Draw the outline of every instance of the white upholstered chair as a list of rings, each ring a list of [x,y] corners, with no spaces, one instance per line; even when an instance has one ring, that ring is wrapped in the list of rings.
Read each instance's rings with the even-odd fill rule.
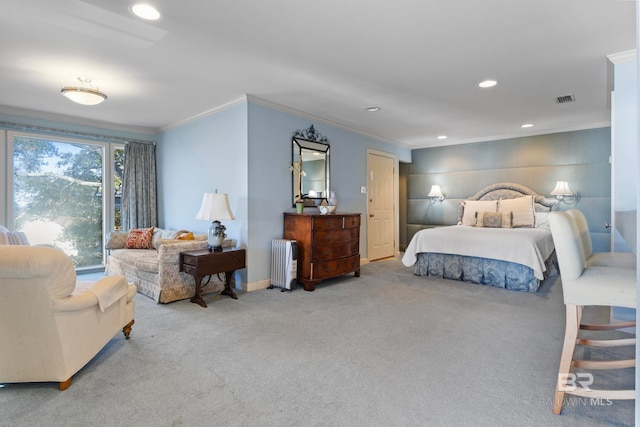
[[[554,401],[553,413],[560,414],[566,393],[588,398],[615,399],[635,399],[635,390],[608,390],[596,389],[597,385],[590,389],[578,386],[567,387],[567,381],[572,367],[588,369],[614,369],[635,367],[635,359],[623,360],[574,360],[574,353],[576,345],[599,347],[611,347],[629,345],[635,345],[635,338],[622,338],[601,340],[578,338],[579,330],[612,330],[636,326],[634,322],[624,322],[612,324],[586,325],[581,323],[584,306],[613,306],[636,308],[636,269],[597,266],[587,267],[580,233],[573,217],[565,212],[550,212],[549,221],[559,263],[566,314],[565,334]]]
[[[122,329],[127,340],[133,324],[135,286],[128,284],[124,276],[111,276],[100,279],[92,284],[76,283],[75,269],[70,258],[59,250],[46,247],[0,245],[0,383],[29,382],[58,382],[60,390],[64,390],[70,386],[72,376],[84,366]]]
[[[589,230],[586,218],[582,211],[575,209],[567,210],[567,213],[572,216],[576,224],[581,239],[587,267],[598,266],[603,266],[629,268],[636,268],[636,259],[635,254],[628,252],[606,252],[594,253]]]

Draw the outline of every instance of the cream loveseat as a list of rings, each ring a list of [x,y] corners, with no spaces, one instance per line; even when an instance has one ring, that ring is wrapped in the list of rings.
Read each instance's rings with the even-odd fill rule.
[[[138,292],[151,298],[158,303],[167,303],[193,297],[195,292],[195,281],[193,276],[179,271],[179,253],[187,251],[207,249],[207,236],[190,233],[184,230],[167,230],[153,227],[153,236],[150,249],[127,249],[126,245],[129,232],[112,231],[108,237],[106,247],[108,251],[106,270],[106,275],[124,275],[128,280],[137,286]],[[210,281],[202,290],[203,294],[217,292],[224,289],[224,283],[213,276]],[[181,240],[177,238],[187,235],[193,240]]]
[[[104,277],[95,282],[77,282],[75,270],[71,258],[61,251],[52,248],[22,245],[0,245],[0,383],[29,382],[58,382],[60,390],[64,390],[70,386],[72,376],[83,367],[121,330],[128,339],[133,324],[136,289],[122,276]],[[119,369],[127,369],[126,365]]]

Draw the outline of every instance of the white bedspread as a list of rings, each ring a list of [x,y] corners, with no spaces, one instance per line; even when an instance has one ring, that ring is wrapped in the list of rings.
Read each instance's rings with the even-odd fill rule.
[[[408,267],[414,264],[417,260],[417,254],[423,252],[453,254],[494,259],[526,265],[534,271],[535,277],[544,280],[545,260],[554,252],[554,246],[550,230],[546,228],[513,228],[509,229],[495,228],[482,228],[459,225],[454,226],[440,227],[421,230],[415,234],[408,246],[402,259],[403,264]]]

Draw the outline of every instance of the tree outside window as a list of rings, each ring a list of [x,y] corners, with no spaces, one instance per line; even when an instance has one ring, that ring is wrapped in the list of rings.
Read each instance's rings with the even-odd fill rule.
[[[20,136],[13,139],[14,199],[14,229],[24,231],[32,244],[43,243],[51,244],[69,254],[77,267],[89,267],[103,264],[103,166],[105,145],[63,142],[54,140]],[[121,188],[123,151],[114,150],[114,188],[116,193]],[[115,213],[116,223],[121,216],[116,209]],[[116,196],[113,202],[109,201],[108,206],[115,205]]]

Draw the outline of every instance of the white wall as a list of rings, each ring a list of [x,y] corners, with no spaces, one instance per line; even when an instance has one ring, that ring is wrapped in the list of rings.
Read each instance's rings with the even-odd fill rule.
[[[636,210],[637,202],[638,179],[637,114],[637,67],[635,55],[627,55],[624,60],[617,61],[614,66],[614,89],[612,93],[612,217],[615,226],[615,212],[627,212]],[[629,247],[615,228],[612,237],[612,247],[619,251],[630,251]]]

